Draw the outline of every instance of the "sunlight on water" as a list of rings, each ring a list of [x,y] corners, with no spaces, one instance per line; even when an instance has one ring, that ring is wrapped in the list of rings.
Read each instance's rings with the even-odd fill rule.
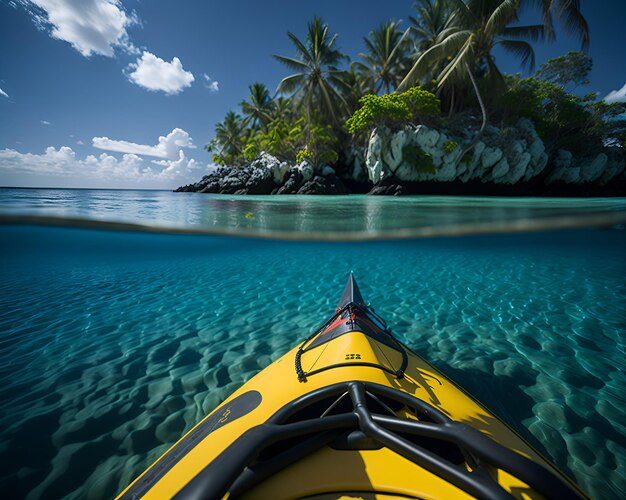
[[[389,323],[398,337],[465,387],[536,445],[595,498],[617,498],[625,488],[624,327],[626,323],[625,230],[594,230],[350,243],[272,241],[201,235],[173,235],[6,225],[0,227],[0,452],[3,464],[0,490],[10,498],[108,498],[115,495],[195,423],[244,382],[300,341],[331,314],[349,271],[353,269],[365,297]]]

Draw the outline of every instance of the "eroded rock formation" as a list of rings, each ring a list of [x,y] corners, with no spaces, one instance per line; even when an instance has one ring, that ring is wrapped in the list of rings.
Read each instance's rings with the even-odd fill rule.
[[[181,187],[177,191],[199,191],[209,193],[240,194],[344,194],[350,192],[346,185],[357,186],[359,192],[392,195],[420,192],[420,186],[451,186],[449,193],[453,194],[459,186],[491,186],[490,194],[500,193],[515,194],[513,186],[532,186],[532,194],[586,193],[586,187],[595,189],[594,193],[601,194],[603,187],[609,184],[618,186],[617,195],[626,189],[626,167],[623,148],[613,147],[582,157],[575,157],[571,152],[563,150],[549,151],[530,120],[522,119],[513,127],[501,129],[488,125],[479,141],[467,153],[463,153],[472,138],[471,133],[454,134],[447,130],[430,128],[424,125],[410,126],[395,131],[382,127],[373,130],[366,148],[351,147],[343,154],[343,162],[336,170],[328,165],[315,168],[305,161],[300,164],[290,164],[264,152],[247,166],[234,168],[221,167],[195,184]]]

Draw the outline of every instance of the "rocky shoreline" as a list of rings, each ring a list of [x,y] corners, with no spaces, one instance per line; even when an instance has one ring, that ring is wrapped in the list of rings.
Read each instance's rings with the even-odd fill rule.
[[[570,196],[626,196],[626,165],[623,147],[608,147],[584,157],[576,157],[568,150],[549,151],[530,120],[520,119],[516,126],[500,129],[488,124],[482,137],[468,153],[463,152],[472,139],[471,132],[459,133],[419,125],[393,130],[384,127],[372,130],[367,146],[349,150],[336,170],[328,164],[315,169],[310,163],[290,164],[263,152],[246,167],[220,167],[194,184],[180,187],[174,191],[232,194],[312,194],[325,195],[359,193],[379,195],[431,194]]]

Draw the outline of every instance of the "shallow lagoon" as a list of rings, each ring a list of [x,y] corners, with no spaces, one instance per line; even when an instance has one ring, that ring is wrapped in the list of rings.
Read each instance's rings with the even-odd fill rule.
[[[246,380],[312,331],[332,312],[349,270],[354,271],[364,295],[390,323],[399,338],[450,375],[521,432],[579,482],[593,497],[616,498],[625,487],[624,328],[626,317],[625,259],[626,231],[598,229],[557,232],[351,243],[268,241],[204,235],[175,235],[9,225],[0,226],[1,254],[0,454],[3,464],[0,488],[14,497],[45,498],[112,497],[189,428]]]

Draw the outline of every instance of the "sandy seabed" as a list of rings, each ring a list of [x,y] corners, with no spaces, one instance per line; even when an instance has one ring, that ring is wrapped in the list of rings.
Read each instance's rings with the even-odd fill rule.
[[[349,271],[353,270],[365,297],[390,325],[398,338],[445,372],[525,436],[595,498],[618,498],[626,489],[624,337],[626,321],[626,258],[626,230],[579,230],[553,233],[350,243],[283,242],[208,236],[168,235],[20,226],[3,226],[0,268],[0,490],[14,498],[108,498],[117,494],[164,451],[239,386],[310,333],[333,312]]]

